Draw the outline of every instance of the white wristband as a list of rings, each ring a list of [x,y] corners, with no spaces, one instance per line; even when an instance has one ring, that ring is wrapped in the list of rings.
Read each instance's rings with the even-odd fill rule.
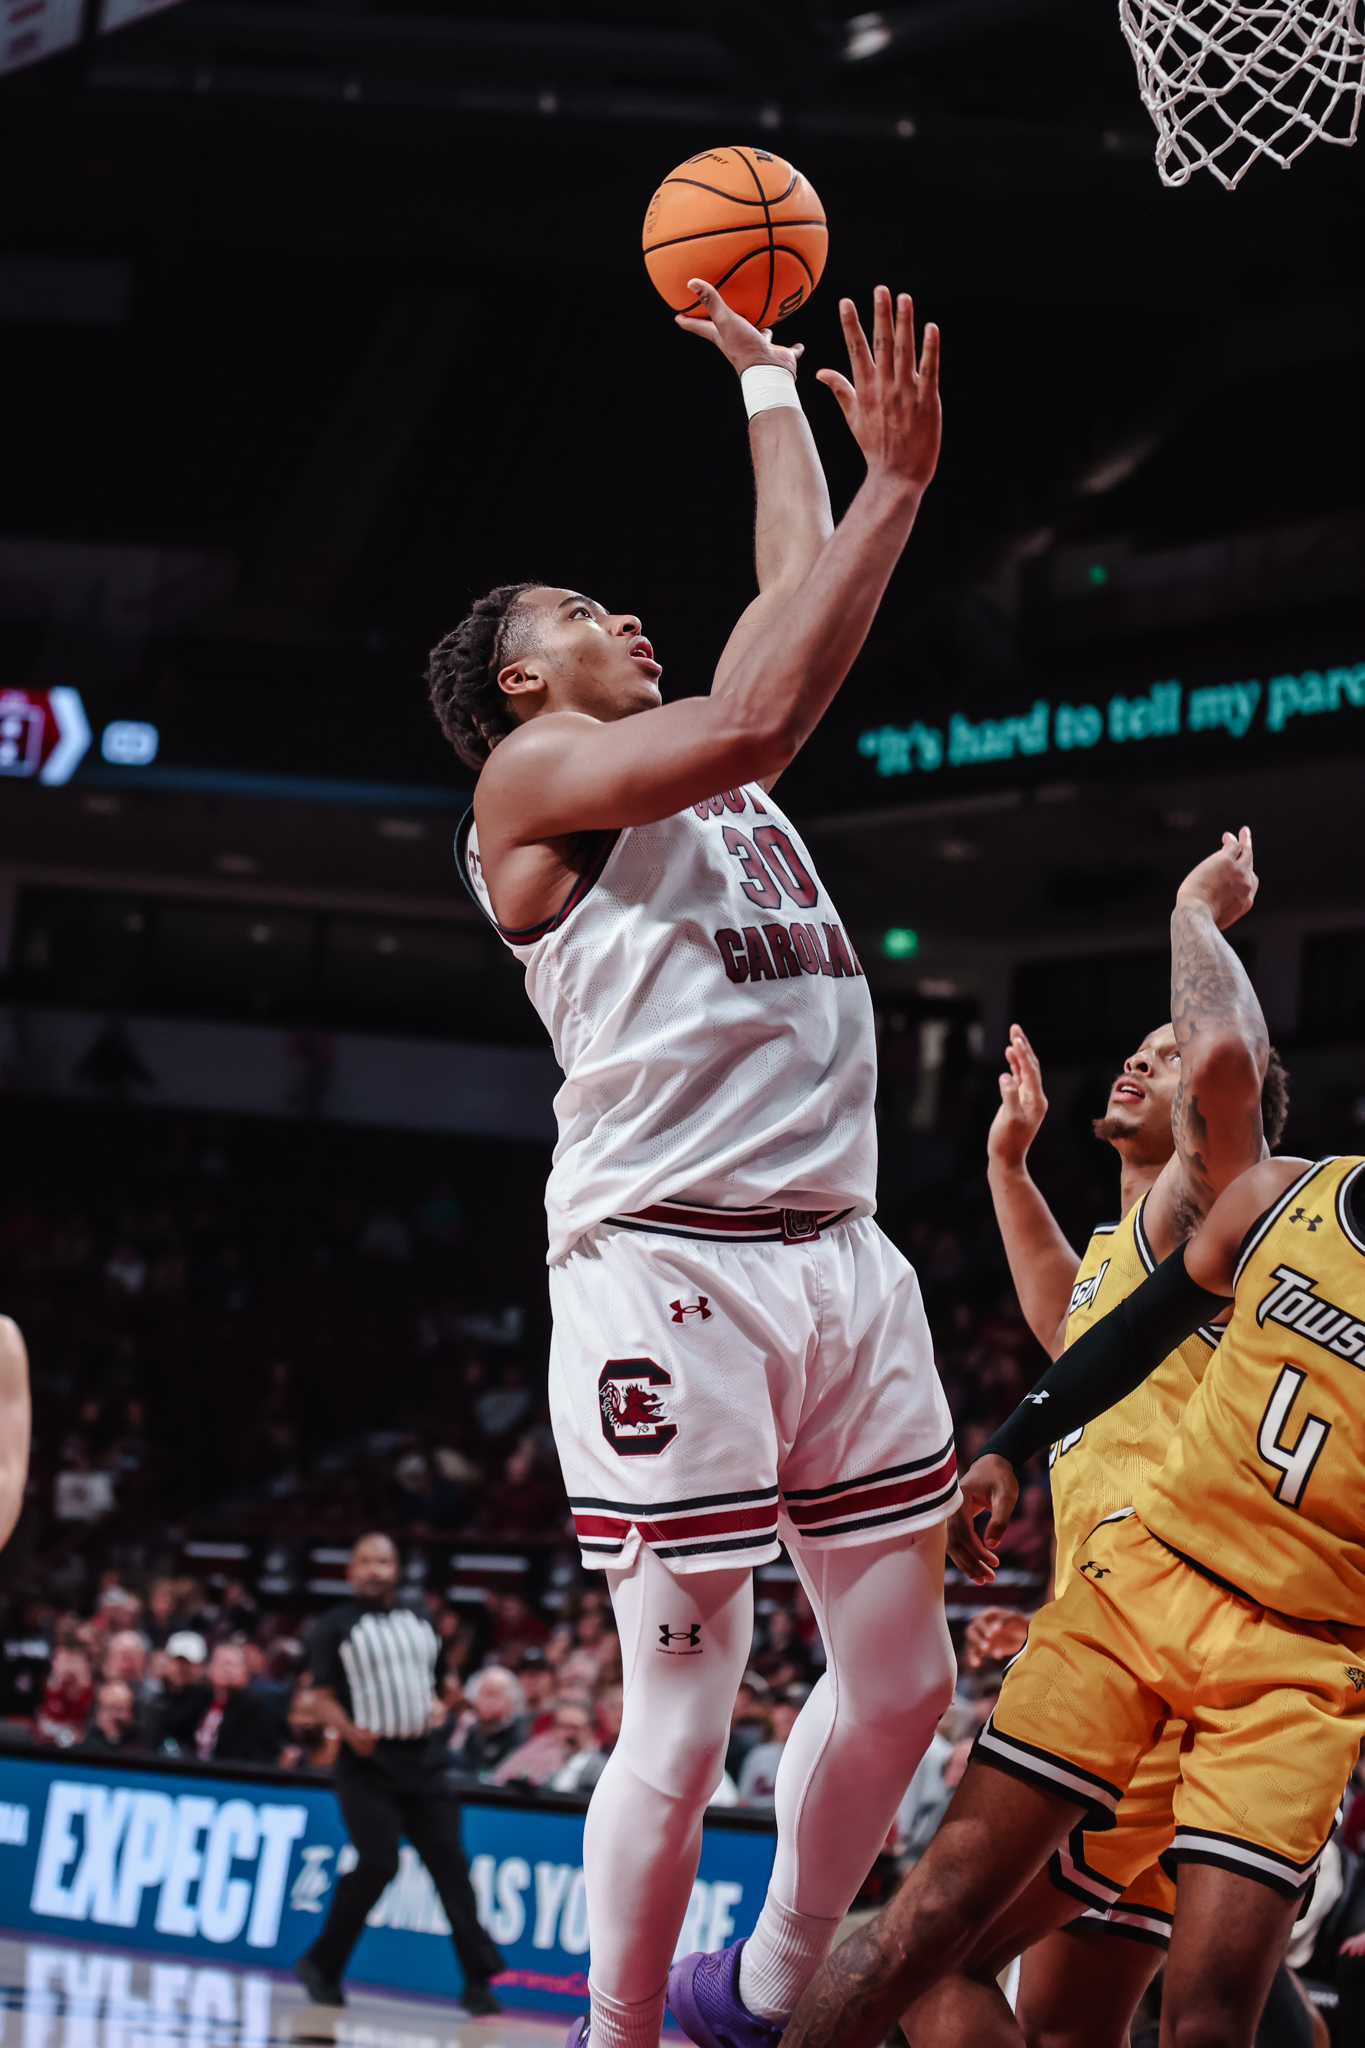
[[[752,419],[758,413],[777,408],[802,409],[793,373],[778,365],[763,364],[748,367],[740,374],[741,389],[748,417]]]

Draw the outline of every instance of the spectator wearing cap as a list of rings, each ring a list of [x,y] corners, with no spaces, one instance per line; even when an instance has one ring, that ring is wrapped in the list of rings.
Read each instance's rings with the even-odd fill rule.
[[[523,1655],[517,1674],[524,1701],[524,1709],[529,1719],[529,1732],[533,1735],[541,1734],[553,1727],[554,1709],[555,1676],[540,1646],[532,1645]]]
[[[261,1764],[275,1762],[281,1746],[275,1717],[266,1701],[250,1691],[248,1667],[241,1646],[231,1643],[217,1644],[205,1668],[205,1683],[188,1685],[163,1710],[160,1726],[162,1749],[172,1754],[196,1755],[201,1762],[230,1761]]]
[[[168,1720],[179,1716],[185,1693],[201,1683],[207,1662],[208,1648],[205,1638],[196,1630],[180,1629],[171,1633],[152,1661],[152,1673],[158,1688],[158,1695],[151,1718],[152,1748],[163,1748]]]
[[[528,1738],[529,1724],[521,1688],[512,1673],[497,1665],[486,1667],[471,1678],[464,1690],[474,1715],[459,1746],[451,1751],[450,1760],[455,1769],[477,1776],[491,1775]]]
[[[94,1712],[83,1738],[84,1748],[105,1752],[130,1753],[142,1747],[135,1724],[135,1705],[132,1689],[123,1679],[106,1679],[96,1687]]]

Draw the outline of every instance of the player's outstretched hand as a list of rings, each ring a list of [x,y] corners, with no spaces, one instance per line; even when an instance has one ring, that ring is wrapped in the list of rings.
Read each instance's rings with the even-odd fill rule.
[[[986,1663],[1007,1661],[1022,1649],[1027,1639],[1028,1617],[1019,1609],[1000,1606],[990,1606],[978,1610],[968,1623],[964,1639],[964,1662],[968,1670],[978,1670]]]
[[[1224,831],[1220,849],[1193,869],[1180,886],[1176,900],[1178,906],[1201,904],[1210,909],[1221,931],[1249,912],[1260,884],[1256,873],[1250,828],[1244,826],[1237,835]]]
[[[988,1161],[1015,1170],[1022,1168],[1029,1149],[1047,1113],[1048,1103],[1042,1086],[1040,1064],[1023,1030],[1013,1023],[1005,1053],[1007,1071],[999,1076],[1001,1103],[988,1133]]]
[[[676,314],[675,321],[680,328],[710,341],[720,348],[737,373],[758,365],[771,364],[788,370],[795,376],[797,362],[804,351],[802,343],[790,347],[774,344],[771,330],[759,330],[728,306],[716,289],[704,280],[691,279],[688,286],[706,307],[709,317]]]
[[[913,301],[907,293],[898,294],[893,313],[892,294],[882,285],[874,293],[873,341],[870,348],[851,299],[840,300],[840,315],[854,381],[836,371],[821,369],[816,377],[833,392],[871,471],[884,474],[923,492],[935,473],[941,438],[941,408],[938,384],[940,336],[934,324],[925,327],[922,350],[916,362]]]
[[[978,1458],[960,1482],[964,1503],[949,1520],[947,1546],[951,1560],[973,1584],[991,1584],[999,1564],[998,1546],[1005,1534],[1020,1490],[1014,1470],[1005,1458],[992,1454]],[[989,1519],[984,1533],[978,1533],[975,1524],[978,1515],[989,1509]]]

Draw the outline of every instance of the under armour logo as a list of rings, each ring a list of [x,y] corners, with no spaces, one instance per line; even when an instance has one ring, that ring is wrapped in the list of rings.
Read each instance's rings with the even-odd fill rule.
[[[1365,1688],[1365,1671],[1357,1667],[1346,1667],[1346,1675],[1354,1690],[1358,1692]]]
[[[1321,1214],[1316,1214],[1307,1221],[1307,1228],[1310,1233],[1314,1233],[1323,1220]],[[1299,1206],[1289,1217],[1289,1222],[1296,1223],[1304,1219],[1306,1215],[1306,1210],[1304,1206]]]
[[[666,1624],[659,1624],[660,1648],[669,1649],[674,1642],[684,1642],[692,1649],[698,1649],[700,1642],[701,1626],[700,1622],[695,1622],[686,1628],[675,1630]]]
[[[693,1315],[698,1316],[701,1321],[709,1320],[712,1314],[708,1305],[708,1297],[702,1296],[693,1304],[684,1304],[681,1299],[675,1300],[669,1305],[672,1311],[672,1321],[676,1324],[683,1324],[686,1317]]]
[[[1112,1568],[1101,1567],[1092,1561],[1088,1561],[1079,1568],[1081,1574],[1088,1574],[1095,1580],[1101,1580],[1107,1576],[1112,1575]]]
[[[1026,1398],[1029,1402],[1035,1405],[1040,1405],[1049,1398],[1049,1394],[1047,1390],[1038,1391],[1030,1393]]]

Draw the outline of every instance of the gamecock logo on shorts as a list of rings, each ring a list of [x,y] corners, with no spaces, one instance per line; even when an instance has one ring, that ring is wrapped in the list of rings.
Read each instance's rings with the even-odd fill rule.
[[[671,1376],[649,1358],[607,1361],[599,1378],[599,1400],[604,1438],[620,1456],[652,1456],[661,1453],[677,1434],[677,1425],[669,1420],[662,1397],[654,1390],[671,1386]]]

